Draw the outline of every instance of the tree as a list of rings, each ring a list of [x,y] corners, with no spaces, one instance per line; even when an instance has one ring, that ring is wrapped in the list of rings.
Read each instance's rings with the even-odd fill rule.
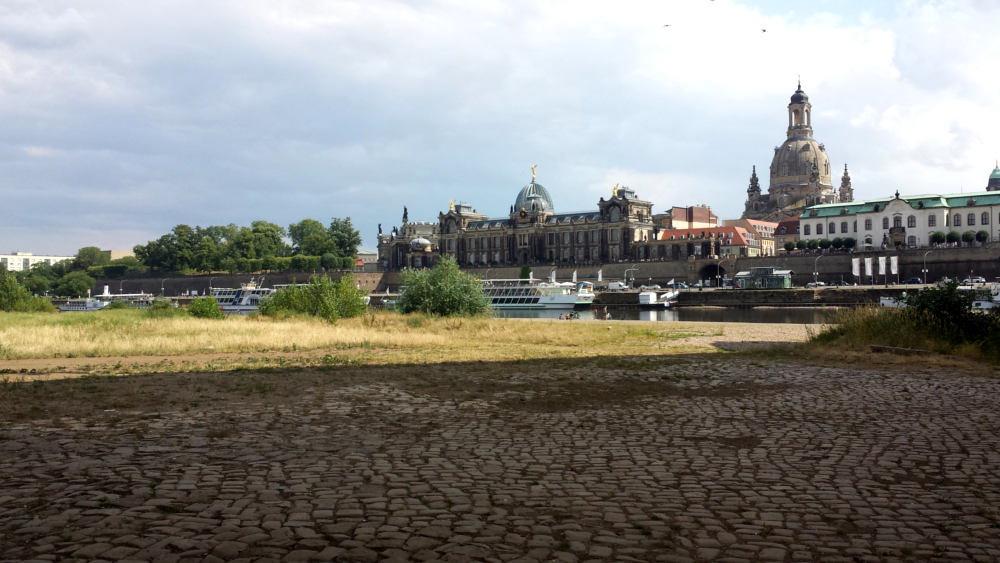
[[[16,276],[13,272],[7,272],[5,268],[0,268],[0,311],[15,312],[40,312],[53,310],[51,303],[44,299],[32,296],[30,292],[19,283]]]
[[[107,264],[110,260],[110,256],[102,252],[100,248],[91,246],[80,248],[73,262],[73,269],[78,270],[85,270],[90,267]]]
[[[491,310],[490,301],[483,291],[480,280],[461,271],[456,261],[449,257],[445,257],[431,269],[409,270],[402,272],[401,284],[407,288],[398,299],[395,307],[402,313],[420,312],[426,314],[445,316],[462,315],[485,315]]]
[[[784,250],[785,248],[786,252],[790,252],[796,249],[796,243],[792,241],[786,241],[784,245]]]
[[[218,319],[226,319],[225,315],[221,310],[215,297],[209,296],[194,299],[188,308],[188,312],[193,316],[197,318]]]
[[[805,240],[801,240],[796,241],[796,248],[800,250],[805,250],[808,246]]]
[[[315,235],[322,237],[325,240],[330,240],[329,234],[325,226],[319,221],[312,219],[305,219],[297,223],[291,224],[288,229],[288,234],[292,241],[293,250],[294,254],[310,254],[304,251],[303,244],[307,237]]]
[[[988,242],[990,238],[989,232],[984,230],[979,230],[975,235],[975,239],[977,242],[984,243]]]
[[[341,265],[340,257],[332,253],[328,253],[321,256],[321,266],[329,270],[339,269]]]
[[[817,249],[818,247],[818,241],[814,239],[809,239],[811,240],[806,241],[807,248],[810,249]]]
[[[930,242],[934,244],[942,244],[946,242],[947,238],[946,234],[942,231],[934,231],[930,236]]]
[[[93,289],[95,284],[95,280],[82,271],[75,271],[67,274],[61,278],[58,285],[55,290],[56,295],[67,297],[80,297],[86,295],[89,290]]]
[[[958,243],[961,239],[961,235],[953,230],[946,233],[946,241],[949,243]]]
[[[201,238],[194,250],[194,258],[192,266],[196,270],[204,272],[210,272],[214,270],[218,267],[223,248],[211,237],[206,235]]]
[[[846,237],[843,240],[844,247],[848,249],[852,249],[856,247],[856,242],[857,242],[854,238]]]
[[[328,230],[330,237],[336,244],[340,254],[343,256],[357,256],[358,247],[361,243],[361,237],[359,231],[353,228],[350,216],[342,220],[334,217]]]
[[[324,233],[316,233],[308,235],[301,243],[301,253],[308,256],[322,256],[326,254],[330,254],[339,255],[339,250],[336,242],[330,238],[328,234]]]
[[[335,281],[331,281],[329,277],[317,275],[312,277],[309,284],[301,285],[294,284],[275,292],[260,304],[260,313],[269,316],[278,316],[290,314],[304,314],[321,318],[333,323],[340,318],[349,318],[363,315],[367,307],[364,300],[367,292],[356,288],[353,277],[348,274]]]
[[[826,250],[827,249],[832,245],[832,241],[828,239],[825,238],[818,241],[818,246],[822,249]]]
[[[966,243],[972,243],[975,239],[975,234],[972,230],[963,232],[961,236],[961,240]]]

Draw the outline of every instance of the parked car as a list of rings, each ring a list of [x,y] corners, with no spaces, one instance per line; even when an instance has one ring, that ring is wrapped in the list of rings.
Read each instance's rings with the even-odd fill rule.
[[[810,282],[806,284],[806,288],[824,287],[826,284],[823,282],[816,281],[818,282]]]
[[[609,282],[607,287],[609,291],[622,291],[630,288],[625,283],[621,282]]]
[[[905,284],[921,284],[924,282],[918,277],[914,277],[902,282]]]
[[[661,288],[660,286],[656,284],[651,284],[653,285],[643,285],[638,288],[642,291],[647,291],[660,290]]]
[[[830,282],[826,285],[833,287],[836,286],[847,286],[851,284],[841,280],[835,280]]]

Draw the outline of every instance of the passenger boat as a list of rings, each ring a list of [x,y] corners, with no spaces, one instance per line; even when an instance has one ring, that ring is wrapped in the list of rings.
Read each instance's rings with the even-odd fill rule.
[[[649,292],[641,292],[639,295],[639,304],[641,308],[668,308],[676,304],[678,300],[679,291],[675,290],[671,290],[659,296],[655,291]]]
[[[493,307],[499,309],[517,308],[544,309],[571,309],[578,306],[583,307],[591,305],[595,297],[593,286],[589,281],[576,284],[569,282],[546,282],[528,279],[493,279],[483,281],[483,291],[489,297]]]
[[[65,312],[87,312],[98,311],[106,307],[109,302],[104,301],[87,297],[89,298],[70,299],[64,304],[59,306],[60,311]]]
[[[245,315],[259,311],[259,305],[266,298],[273,294],[276,288],[269,288],[261,287],[263,283],[263,278],[258,282],[252,278],[250,282],[241,284],[241,289],[225,288],[211,288],[211,294],[216,300],[223,313]]]

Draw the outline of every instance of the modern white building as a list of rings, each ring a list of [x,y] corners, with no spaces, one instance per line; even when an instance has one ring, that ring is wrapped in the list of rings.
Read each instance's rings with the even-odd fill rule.
[[[930,246],[931,233],[954,231],[958,233],[986,231],[989,235],[988,241],[1000,241],[1000,191],[985,191],[958,194],[901,196],[897,192],[895,197],[873,200],[820,205],[807,208],[800,217],[800,239],[815,240],[841,238],[856,239],[858,248],[873,248],[902,246],[909,247],[921,247]]]
[[[31,253],[23,252],[15,252],[11,254],[0,255],[0,265],[4,266],[9,271],[27,271],[35,264],[43,262],[52,265],[65,260],[73,260],[75,256],[65,256],[35,255]]]

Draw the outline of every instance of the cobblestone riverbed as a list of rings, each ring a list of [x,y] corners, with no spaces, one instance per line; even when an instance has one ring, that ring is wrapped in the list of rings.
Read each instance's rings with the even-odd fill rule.
[[[689,562],[978,560],[1000,560],[1000,410],[1000,381],[989,376],[943,373],[930,367],[830,368],[779,360],[716,354],[647,359],[338,369],[282,373],[176,374],[3,384],[0,447],[0,558],[5,561],[287,561],[505,563],[612,561]]]

